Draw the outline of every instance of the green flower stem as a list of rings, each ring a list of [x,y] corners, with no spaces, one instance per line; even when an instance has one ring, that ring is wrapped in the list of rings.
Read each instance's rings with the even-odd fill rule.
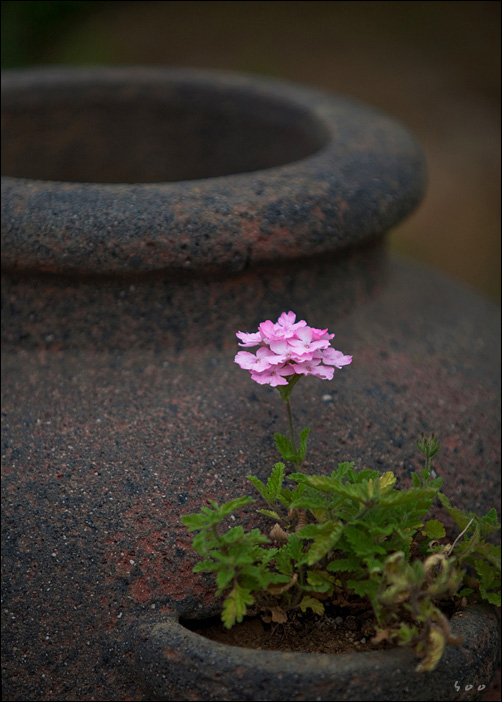
[[[290,434],[292,446],[295,453],[297,453],[297,449],[294,430],[291,409],[289,401],[289,398],[285,400],[285,402],[287,411]]]

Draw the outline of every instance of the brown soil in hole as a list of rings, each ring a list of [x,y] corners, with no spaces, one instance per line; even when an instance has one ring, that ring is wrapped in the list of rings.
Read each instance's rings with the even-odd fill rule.
[[[266,623],[258,616],[246,617],[242,623],[236,625],[230,629],[226,629],[219,618],[183,621],[183,625],[190,630],[215,641],[235,646],[263,650],[273,650],[297,652],[339,654],[393,648],[388,642],[374,644],[370,641],[375,634],[376,621],[371,610],[359,612],[347,609],[333,608],[321,616],[301,612],[290,615],[286,624]]]

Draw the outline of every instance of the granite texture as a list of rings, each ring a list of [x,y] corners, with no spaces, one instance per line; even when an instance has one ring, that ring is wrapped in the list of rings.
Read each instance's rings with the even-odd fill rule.
[[[159,271],[241,271],[256,263],[325,253],[381,234],[406,216],[422,198],[425,182],[423,151],[408,130],[380,111],[342,96],[335,96],[283,82],[231,73],[181,70],[110,69],[55,69],[7,71],[2,80],[2,254],[4,265],[12,269],[84,273]]]
[[[355,359],[329,383],[308,377],[296,386],[291,402],[297,425],[312,427],[307,471],[328,471],[341,460],[354,460],[357,466],[395,471],[404,486],[421,461],[414,443],[421,432],[435,431],[443,447],[435,465],[456,505],[481,512],[498,505],[500,497],[500,318],[498,308],[431,270],[386,255],[380,234],[415,205],[423,189],[423,159],[413,139],[397,124],[395,143],[387,132],[393,121],[369,110],[366,128],[353,116],[340,127],[369,137],[350,143],[357,169],[339,144],[347,176],[340,202],[315,170],[332,148],[331,140],[296,162],[247,173],[163,185],[85,185],[8,177],[3,182],[4,237],[2,382],[3,536],[3,697],[8,700],[152,700],[142,683],[152,675],[148,656],[139,670],[134,626],[152,618],[203,617],[217,612],[209,578],[191,573],[196,559],[180,516],[198,509],[207,497],[223,501],[249,490],[247,473],[265,479],[277,458],[272,432],[287,432],[287,421],[278,392],[257,385],[232,360],[238,348],[235,331],[253,331],[258,323],[291,308],[311,325],[336,331],[336,346]],[[155,226],[161,192],[168,209],[182,191],[188,213],[155,233],[160,246],[155,255],[146,243]],[[35,76],[20,72],[18,91],[29,101],[34,85],[69,81],[67,72],[49,71]],[[230,235],[224,221],[245,221],[234,209],[239,198],[265,230],[263,237],[241,226]],[[275,100],[305,105],[305,91],[287,85]],[[492,656],[473,652],[478,677],[491,676]],[[269,182],[251,209],[248,184]],[[328,193],[321,206],[301,208],[313,191]],[[308,135],[324,113],[314,99]],[[114,210],[121,224],[116,230],[100,230]],[[212,222],[211,237],[203,244],[203,210]],[[257,519],[252,507],[242,510],[242,524],[249,525]],[[334,97],[334,105],[352,111],[352,103]],[[384,161],[390,169],[385,187],[379,170]],[[248,78],[231,78],[231,85],[248,86]],[[163,699],[178,699],[166,682]],[[491,618],[487,615],[485,635],[490,640]],[[216,85],[225,93],[225,81],[220,73]],[[78,73],[84,84],[95,71]],[[328,113],[330,97],[318,98]],[[116,71],[102,73],[105,86]],[[86,199],[90,191],[102,194],[102,199]],[[372,118],[383,127],[371,132]],[[212,192],[210,201],[196,191]]]
[[[415,672],[416,658],[411,650],[381,651],[333,656],[326,654],[302,654],[244,649],[212,642],[189,631],[172,618],[151,622],[145,621],[131,627],[126,646],[148,688],[161,700],[223,700],[270,701],[295,700],[299,701],[366,700],[377,702],[412,700],[479,700],[492,673],[498,645],[497,618],[491,609],[474,607],[452,618],[452,631],[465,639],[461,646],[447,647],[439,666],[428,675]]]

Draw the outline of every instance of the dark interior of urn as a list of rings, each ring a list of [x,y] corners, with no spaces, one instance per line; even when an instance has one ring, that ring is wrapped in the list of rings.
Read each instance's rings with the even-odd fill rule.
[[[61,181],[105,183],[148,183],[198,179],[254,171],[290,163],[315,153],[327,140],[326,129],[306,109],[298,105],[242,88],[186,84],[140,85],[47,85],[34,83],[29,87],[4,89],[2,104],[2,176]]]

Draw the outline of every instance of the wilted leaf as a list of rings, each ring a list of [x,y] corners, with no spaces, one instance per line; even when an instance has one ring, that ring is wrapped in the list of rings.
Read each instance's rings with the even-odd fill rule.
[[[324,605],[318,600],[308,595],[305,595],[300,603],[300,609],[305,613],[307,609],[311,609],[315,614],[324,614]]]
[[[287,591],[296,583],[298,578],[298,574],[294,573],[290,581],[284,584],[279,583],[277,584],[270,584],[267,589],[268,592],[273,595],[279,595]]]
[[[271,621],[278,623],[283,623],[287,622],[287,614],[281,607],[278,606],[270,608],[271,617]]]
[[[436,667],[440,660],[445,646],[445,638],[443,633],[439,627],[433,625],[429,633],[427,640],[427,645],[424,659],[416,668],[416,672],[426,672],[433,671]]]

